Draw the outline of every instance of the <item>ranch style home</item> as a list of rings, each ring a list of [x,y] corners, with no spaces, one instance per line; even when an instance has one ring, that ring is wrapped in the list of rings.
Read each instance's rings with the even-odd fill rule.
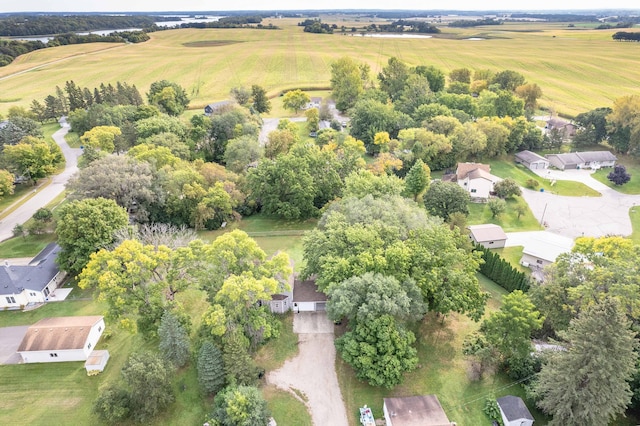
[[[100,316],[77,316],[73,317],[63,317],[45,318],[29,327],[17,351],[20,355],[24,363],[63,362],[74,361],[86,361],[92,353],[105,328],[104,318]]]
[[[62,282],[67,273],[60,270],[55,262],[57,256],[61,249],[56,243],[50,243],[26,265],[12,265],[7,262],[0,267],[0,309],[21,309],[30,304],[43,303],[49,300],[50,295]]]
[[[588,151],[586,152],[581,152],[554,154],[548,154],[545,156],[553,166],[561,170],[574,169],[592,169],[596,170],[605,167],[614,167],[618,158],[609,151]]]
[[[307,280],[303,281],[299,280],[295,280],[293,290],[293,309],[294,313],[305,312],[311,312],[326,311],[326,306],[327,296],[323,293],[319,291],[315,283],[315,280]]]
[[[515,156],[515,162],[523,165],[532,170],[547,169],[550,164],[549,160],[533,152],[526,150],[516,153]]]
[[[420,396],[393,398],[383,398],[383,412],[387,426],[455,426],[456,423],[450,422],[439,401],[436,395],[424,395]]]

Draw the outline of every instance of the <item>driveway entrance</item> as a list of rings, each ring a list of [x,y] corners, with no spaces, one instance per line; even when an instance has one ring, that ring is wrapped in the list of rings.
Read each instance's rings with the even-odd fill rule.
[[[0,328],[0,365],[17,364],[21,362],[21,356],[16,352],[29,326],[14,326],[12,327],[6,327]]]

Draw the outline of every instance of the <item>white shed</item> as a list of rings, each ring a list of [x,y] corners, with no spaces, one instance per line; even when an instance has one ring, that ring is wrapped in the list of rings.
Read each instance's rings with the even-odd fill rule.
[[[479,225],[473,225],[466,227],[470,230],[469,238],[475,243],[489,249],[505,247],[507,235],[499,225],[491,224],[481,224]]]
[[[102,372],[104,369],[110,357],[109,351],[105,350],[93,350],[85,363],[85,368],[87,373],[96,372]]]
[[[326,307],[327,296],[318,290],[314,280],[301,281],[297,280],[294,282],[293,295],[293,309],[295,313],[304,312],[310,312],[325,311]]]
[[[524,402],[520,397],[512,396],[503,396],[505,397],[498,398],[497,401],[501,414],[504,426],[532,426],[534,422],[534,418],[529,411]]]
[[[63,317],[45,318],[29,327],[17,351],[25,363],[80,361],[86,361],[94,349],[105,328],[103,316],[76,316],[74,317]]]

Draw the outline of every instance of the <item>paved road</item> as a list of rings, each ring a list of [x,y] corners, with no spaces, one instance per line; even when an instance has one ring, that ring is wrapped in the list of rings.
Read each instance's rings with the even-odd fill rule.
[[[632,233],[629,210],[636,205],[640,207],[640,195],[630,195],[622,194],[593,179],[589,170],[576,170],[560,171],[551,170],[536,172],[542,177],[560,180],[571,180],[581,182],[601,193],[602,197],[571,197],[554,195],[547,192],[538,192],[522,188],[523,195],[537,220],[544,224],[547,230],[555,233],[573,238],[581,236],[599,237],[609,235],[619,235],[626,236]]]
[[[60,120],[61,128],[53,136],[54,141],[61,147],[66,163],[65,170],[52,178],[52,182],[47,186],[41,189],[35,189],[38,193],[6,217],[0,221],[0,242],[13,237],[12,229],[18,224],[22,224],[32,217],[35,212],[40,208],[45,206],[52,201],[65,190],[65,186],[71,176],[75,174],[78,169],[77,164],[77,160],[81,153],[80,149],[70,148],[64,138],[69,130],[69,126],[64,118]]]
[[[335,370],[335,360],[336,352],[334,344],[333,324],[327,318],[325,313],[305,313],[294,314],[294,332],[298,333],[299,343],[299,354],[294,358],[287,361],[280,369],[270,372],[267,376],[267,382],[296,395],[293,389],[303,393],[307,399],[306,404],[311,414],[314,426],[348,426],[347,415]],[[275,419],[279,424],[282,419]],[[294,423],[294,418],[289,420]]]
[[[8,327],[0,328],[0,365],[16,364],[21,362],[21,356],[16,352],[29,326],[14,326],[12,327]]]

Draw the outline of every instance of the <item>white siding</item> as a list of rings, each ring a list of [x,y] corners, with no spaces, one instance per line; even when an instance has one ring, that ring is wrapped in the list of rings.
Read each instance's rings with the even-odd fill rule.
[[[392,424],[390,416],[387,409],[386,404],[383,403],[383,411],[386,423],[387,426],[392,426]]]
[[[57,362],[80,361],[84,361],[88,358],[83,349],[76,349],[74,350],[40,351],[19,352],[23,359],[24,363],[44,363]]]
[[[538,269],[543,268],[553,262],[536,257],[529,254],[523,254],[520,263],[524,265],[527,264],[529,268],[534,269]]]
[[[477,241],[471,236],[470,235],[471,240],[480,245],[488,249],[500,248],[504,248],[506,243],[506,240],[485,241],[479,242],[481,241]]]
[[[295,312],[313,312],[316,310],[315,307],[315,302],[296,302],[297,304],[297,308],[293,308]]]
[[[488,198],[493,188],[493,182],[485,179],[473,179],[469,180],[466,188],[472,198]]]

